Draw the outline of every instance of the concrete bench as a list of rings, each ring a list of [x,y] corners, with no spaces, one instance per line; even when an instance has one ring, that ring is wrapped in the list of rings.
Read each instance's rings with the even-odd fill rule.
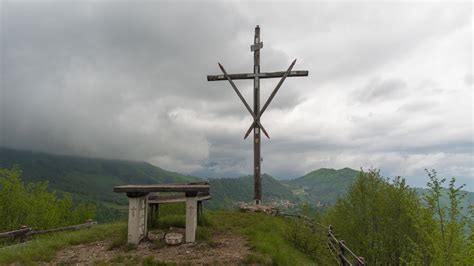
[[[114,187],[114,192],[121,193],[126,193],[129,200],[128,231],[128,243],[137,244],[147,236],[148,206],[151,199],[151,204],[158,204],[166,202],[186,202],[186,243],[195,242],[195,236],[197,224],[198,208],[198,202],[210,198],[209,191],[209,184],[206,182],[194,182],[196,183],[178,184],[141,185],[127,185]],[[175,197],[161,198],[158,196],[148,195],[155,192],[180,192],[185,194],[185,197]]]

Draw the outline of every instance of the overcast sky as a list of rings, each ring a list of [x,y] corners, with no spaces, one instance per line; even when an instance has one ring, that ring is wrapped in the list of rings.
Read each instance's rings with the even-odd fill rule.
[[[253,41],[254,27],[260,24],[264,46],[261,52],[261,71],[285,71],[293,59],[298,59],[294,69],[309,70],[309,77],[288,78],[261,119],[271,138],[262,143],[263,171],[278,178],[293,178],[319,168],[379,168],[386,177],[401,175],[412,185],[423,186],[427,180],[424,168],[435,169],[444,177],[454,176],[474,191],[473,51],[473,3],[391,3],[385,2],[251,3],[193,2],[183,3],[140,1],[121,2],[101,1],[1,1],[0,132],[0,146],[65,154],[147,161],[169,170],[206,177],[226,177],[252,173],[252,139],[243,140],[243,135],[253,120],[227,82],[207,82],[206,74],[219,74],[218,61],[230,72],[252,72],[253,59],[250,46]],[[235,82],[252,105],[252,80]],[[263,103],[279,80],[261,81]]]

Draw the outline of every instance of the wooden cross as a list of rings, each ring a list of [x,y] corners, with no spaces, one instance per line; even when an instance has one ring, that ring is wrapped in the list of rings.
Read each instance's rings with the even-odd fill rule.
[[[213,81],[228,80],[230,84],[239,97],[250,114],[253,118],[253,122],[245,134],[244,139],[246,139],[253,129],[254,133],[254,203],[259,206],[262,202],[261,165],[260,144],[260,128],[267,138],[270,138],[267,132],[259,120],[287,77],[308,76],[308,71],[291,71],[296,62],[296,58],[286,71],[274,72],[260,72],[260,51],[263,47],[263,42],[260,41],[260,29],[258,24],[255,29],[254,43],[251,47],[251,50],[254,54],[254,66],[253,73],[228,74],[221,63],[218,64],[223,74],[224,75],[207,75],[207,81]],[[254,79],[254,100],[253,111],[242,95],[236,86],[233,81],[239,79]],[[279,82],[261,109],[260,108],[260,79],[271,78],[278,78],[281,77]]]

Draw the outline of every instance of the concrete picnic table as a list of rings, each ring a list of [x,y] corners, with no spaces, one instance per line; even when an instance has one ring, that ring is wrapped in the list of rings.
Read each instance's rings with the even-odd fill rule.
[[[136,185],[130,185],[114,186],[114,192],[119,193],[126,193],[129,200],[128,229],[128,243],[137,244],[145,237],[147,236],[147,222],[149,198],[150,193],[165,192],[184,192],[186,197],[181,197],[182,200],[176,199],[178,201],[186,201],[186,243],[195,242],[195,236],[197,225],[197,221],[198,201],[210,199],[209,190],[209,184],[206,182],[193,182],[195,183],[177,184]],[[149,203],[159,203],[152,198]]]

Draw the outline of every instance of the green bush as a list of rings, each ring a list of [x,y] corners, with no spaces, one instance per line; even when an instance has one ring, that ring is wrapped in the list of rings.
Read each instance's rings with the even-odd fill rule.
[[[94,218],[95,214],[95,206],[82,204],[74,206],[72,198],[70,194],[62,194],[60,198],[53,192],[48,192],[48,184],[44,182],[23,184],[21,178],[22,173],[20,169],[16,167],[12,169],[0,169],[0,218],[0,231],[9,231],[17,229],[22,225],[26,225],[38,229],[45,229],[69,225],[84,223],[88,219]]]
[[[314,224],[312,224],[307,221],[300,219],[289,221],[289,225],[287,228],[285,233],[286,239],[293,244],[293,246],[311,258],[319,265],[327,265],[333,263],[330,260],[330,255],[328,252],[326,244],[327,240],[327,230],[321,228]]]
[[[328,224],[332,224],[339,239],[345,240],[348,245],[357,255],[365,257],[366,262],[375,265],[398,265],[402,264],[425,265],[472,265],[474,261],[472,244],[462,230],[469,221],[461,215],[460,202],[462,198],[460,188],[454,186],[454,179],[449,183],[448,195],[450,203],[445,208],[440,204],[443,190],[440,185],[446,180],[437,178],[434,171],[429,173],[430,180],[428,185],[430,189],[423,202],[413,189],[406,185],[405,180],[399,177],[389,180],[384,178],[374,169],[367,172],[361,171],[357,179],[349,189],[347,195],[339,199],[333,208],[329,210],[326,219]]]

